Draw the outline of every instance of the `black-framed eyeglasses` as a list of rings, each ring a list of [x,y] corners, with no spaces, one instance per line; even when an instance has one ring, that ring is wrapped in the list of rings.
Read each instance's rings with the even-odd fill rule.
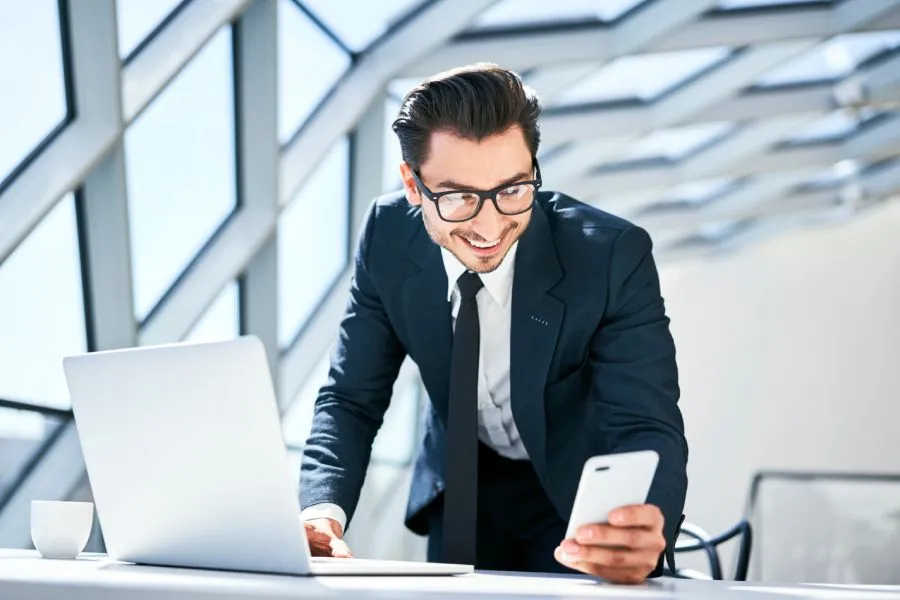
[[[434,203],[441,219],[448,222],[462,222],[474,218],[481,210],[486,200],[491,200],[497,212],[508,216],[512,216],[524,213],[531,209],[536,193],[542,185],[540,170],[536,158],[533,162],[535,179],[502,185],[490,190],[454,190],[434,193],[424,184],[416,170],[412,171],[415,181],[425,196]]]

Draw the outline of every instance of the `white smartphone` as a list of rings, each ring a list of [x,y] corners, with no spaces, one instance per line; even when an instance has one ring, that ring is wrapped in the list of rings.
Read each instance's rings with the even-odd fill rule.
[[[573,538],[580,527],[590,524],[607,523],[609,513],[615,509],[623,506],[645,503],[657,468],[659,458],[657,453],[652,450],[590,457],[585,463],[567,529],[566,538]]]

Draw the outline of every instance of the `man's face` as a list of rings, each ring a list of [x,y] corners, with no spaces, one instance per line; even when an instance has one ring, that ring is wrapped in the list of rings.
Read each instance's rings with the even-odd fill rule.
[[[434,193],[459,189],[474,190],[490,190],[499,186],[534,179],[532,158],[521,129],[515,126],[504,132],[478,142],[460,138],[448,132],[436,132],[431,135],[428,157],[419,170],[421,181]],[[404,163],[401,168],[407,198],[411,204],[422,206],[425,228],[434,242],[450,251],[469,269],[478,273],[489,273],[498,267],[514,242],[523,234],[531,218],[531,211],[512,216],[499,213],[491,201],[485,201],[477,215],[472,220],[456,223],[444,221],[439,214],[435,203],[424,195],[418,187],[409,166]]]

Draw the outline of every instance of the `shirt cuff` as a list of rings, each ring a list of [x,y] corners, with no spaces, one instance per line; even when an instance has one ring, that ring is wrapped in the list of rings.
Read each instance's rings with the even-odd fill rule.
[[[347,520],[345,511],[338,505],[329,503],[322,503],[313,505],[302,510],[300,514],[301,520],[305,521],[322,518],[329,518],[335,520],[340,524],[342,533],[346,530],[346,524]]]

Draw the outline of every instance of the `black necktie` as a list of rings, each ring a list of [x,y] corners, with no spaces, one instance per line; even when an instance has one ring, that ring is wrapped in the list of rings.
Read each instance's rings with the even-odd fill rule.
[[[466,272],[457,281],[461,300],[456,320],[451,363],[448,416],[445,449],[445,482],[442,560],[450,563],[474,565],[477,516],[477,458],[478,454],[477,405],[480,330],[476,294],[484,285],[477,273]]]

